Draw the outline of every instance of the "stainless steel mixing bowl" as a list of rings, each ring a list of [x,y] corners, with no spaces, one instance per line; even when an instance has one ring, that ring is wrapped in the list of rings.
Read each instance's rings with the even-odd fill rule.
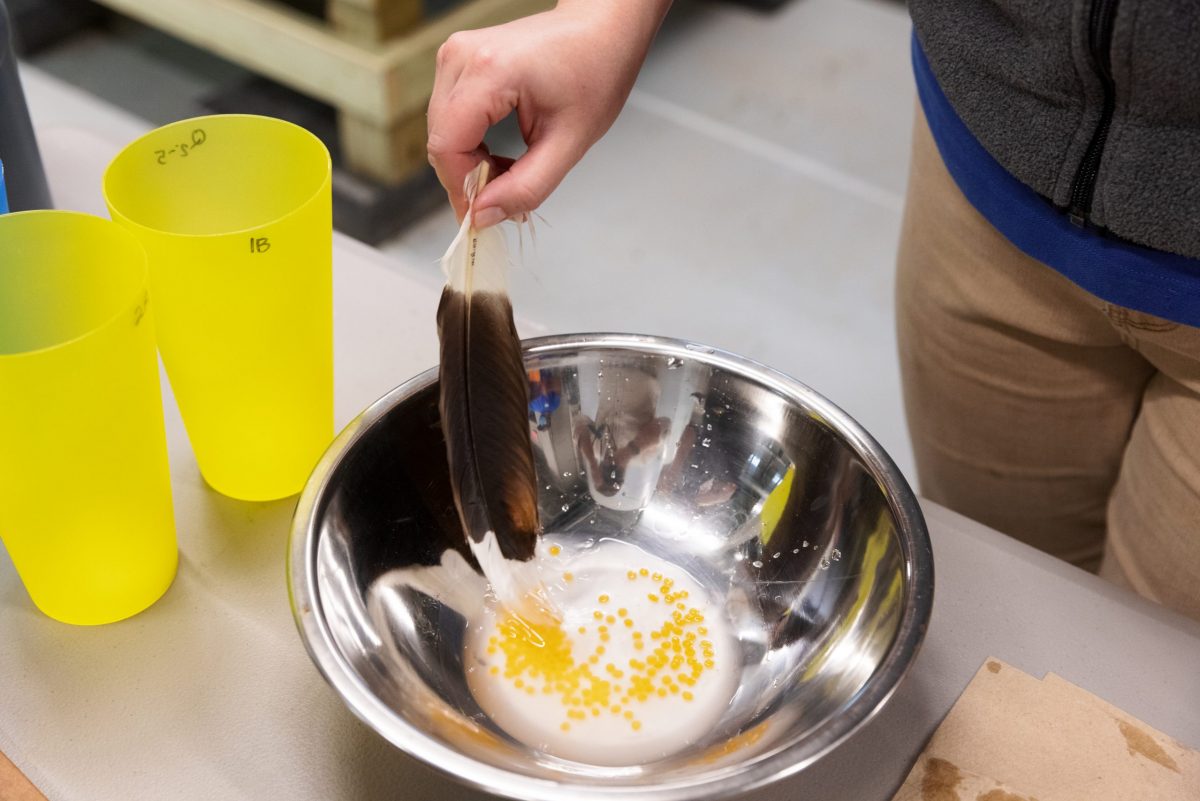
[[[342,432],[318,465],[298,504],[290,543],[289,582],[297,627],[316,665],[352,711],[394,745],[462,781],[508,797],[528,799],[695,799],[725,796],[800,771],[847,737],[880,709],[910,666],[929,620],[933,587],[932,555],[926,527],[914,495],[890,458],[856,422],[815,391],[770,369],[721,351],[674,340],[630,335],[580,335],[527,341],[525,361],[533,382],[530,426],[539,477],[541,517],[547,530],[583,539],[618,537],[674,562],[719,596],[741,651],[740,685],[719,722],[679,753],[636,767],[597,767],[557,759],[521,743],[490,721],[472,696],[464,676],[464,616],[395,577],[437,562],[448,544],[461,537],[449,490],[437,404],[436,370],[425,372],[378,400]]]

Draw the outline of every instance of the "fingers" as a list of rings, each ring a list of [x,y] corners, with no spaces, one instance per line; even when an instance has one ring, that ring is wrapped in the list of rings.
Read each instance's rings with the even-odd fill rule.
[[[428,157],[461,220],[467,210],[463,189],[464,178],[479,161],[488,155],[482,144],[486,130],[509,114],[516,106],[516,92],[504,88],[494,57],[485,49],[475,49],[468,57],[460,54],[465,50],[454,36],[439,50],[439,62],[428,112]]]
[[[461,223],[469,210],[469,205],[465,190],[466,184],[466,176],[482,161],[487,160],[494,165],[495,159],[490,153],[486,145],[482,144],[462,161],[465,168],[462,178],[458,179],[458,170],[456,169],[452,177],[444,177],[442,173],[435,168],[440,181],[445,189],[455,212],[458,222]],[[489,175],[495,175],[494,169]]]
[[[456,33],[447,39],[440,47],[437,53],[434,83],[427,111],[427,140],[436,125],[440,125],[447,100],[462,71],[464,63],[465,47],[462,35]],[[460,221],[466,212],[466,202],[463,196],[462,182],[448,183],[448,178],[439,167],[439,157],[427,146],[427,156],[430,163],[434,168]]]
[[[487,208],[480,207],[477,202],[477,210],[474,215],[473,224],[478,229],[486,228],[496,224],[509,217],[501,208],[494,206]],[[506,172],[516,163],[516,159],[488,154],[492,166],[490,183],[494,183],[502,174]],[[513,219],[524,222],[526,218],[525,215],[513,215]]]
[[[464,36],[461,32],[451,35],[439,48],[436,55],[435,76],[428,112],[428,117],[435,117],[440,106],[456,83],[464,67],[466,56],[466,46],[463,42]]]
[[[457,88],[451,91],[440,111],[430,113],[427,147],[428,156],[460,219],[466,212],[466,200],[464,194],[464,178],[479,161],[487,156],[487,150],[481,146],[484,135],[492,123],[488,111],[461,98],[463,94]]]
[[[565,131],[551,131],[543,138],[531,143],[528,151],[487,185],[476,200],[474,218],[475,227],[484,228],[511,217],[518,217],[533,211],[544,202],[582,155],[583,147]]]
[[[548,11],[497,27],[453,34],[440,49],[428,114],[428,157],[460,220],[468,211],[463,179],[483,158],[489,158],[496,169],[474,204],[475,225],[483,228],[510,217],[520,218],[539,207],[618,112],[621,98],[620,71],[596,55],[594,28],[569,15]],[[482,141],[489,128],[516,110],[520,99],[521,129],[529,149],[516,161],[491,157]],[[600,96],[614,102],[581,103],[578,87],[597,71],[601,80]]]

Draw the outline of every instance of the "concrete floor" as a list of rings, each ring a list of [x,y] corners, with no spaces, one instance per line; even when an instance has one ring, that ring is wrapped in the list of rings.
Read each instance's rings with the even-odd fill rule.
[[[542,323],[551,331],[631,331],[687,338],[733,351],[794,375],[842,406],[876,436],[911,479],[912,458],[902,411],[893,329],[892,275],[907,163],[913,92],[908,56],[909,24],[902,4],[881,0],[795,0],[774,14],[713,2],[685,2],[673,9],[621,118],[541,209],[536,246],[527,248],[513,275],[513,302],[520,315]],[[36,123],[44,129],[66,125],[127,134],[129,114],[155,124],[198,113],[197,99],[237,72],[232,66],[134,27],[80,36],[35,58],[25,78]],[[437,273],[436,261],[454,234],[454,218],[447,208],[426,218],[381,247],[396,256],[396,269]],[[507,128],[494,136],[494,149],[516,155],[520,140]],[[89,93],[108,101],[101,111]]]

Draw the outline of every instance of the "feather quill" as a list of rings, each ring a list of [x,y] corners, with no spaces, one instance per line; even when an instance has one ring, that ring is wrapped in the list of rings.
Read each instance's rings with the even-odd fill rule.
[[[533,559],[540,530],[534,467],[528,420],[528,383],[507,289],[508,254],[503,234],[495,227],[480,231],[472,228],[470,210],[441,262],[448,279],[437,312],[440,347],[440,409],[455,503],[469,545],[499,600],[511,609],[529,608],[531,599],[543,608],[544,596]],[[488,179],[488,164],[485,160],[467,177],[466,194],[471,204]]]

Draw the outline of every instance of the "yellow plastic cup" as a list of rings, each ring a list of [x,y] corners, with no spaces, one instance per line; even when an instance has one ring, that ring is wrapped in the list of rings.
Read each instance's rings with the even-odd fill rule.
[[[113,220],[129,229],[147,250],[159,348],[201,471],[208,484],[223,494],[243,500],[270,500],[297,494],[333,435],[331,161],[326,147],[311,133],[283,120],[249,115],[218,115],[187,120],[162,127],[129,144],[110,164],[104,177],[104,194]]]
[[[34,604],[49,617],[68,623],[89,625],[114,622],[144,610],[162,596],[173,580],[178,561],[158,365],[148,302],[146,257],[134,238],[108,220],[74,212],[32,211],[0,216],[0,536]]]

